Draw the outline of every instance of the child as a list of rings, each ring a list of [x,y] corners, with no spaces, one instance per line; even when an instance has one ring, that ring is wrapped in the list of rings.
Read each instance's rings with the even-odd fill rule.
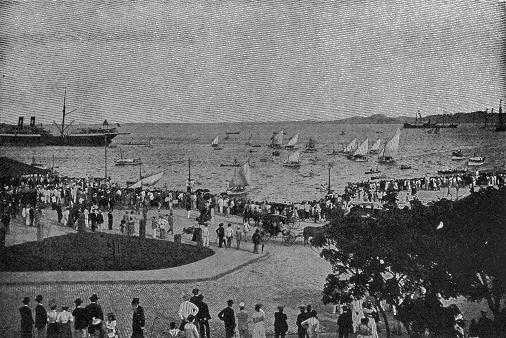
[[[177,338],[181,336],[181,332],[177,327],[176,329],[176,324],[175,322],[171,322],[170,325],[170,329],[168,333],[167,338]]]
[[[187,319],[188,322],[186,323],[184,327],[185,335],[186,338],[199,338],[199,334],[197,328],[194,323],[195,317],[191,314],[190,314]]]
[[[361,322],[357,328],[358,335],[357,338],[372,338],[372,329],[369,327],[368,322],[369,324],[369,319],[367,318],[363,318],[362,317]]]

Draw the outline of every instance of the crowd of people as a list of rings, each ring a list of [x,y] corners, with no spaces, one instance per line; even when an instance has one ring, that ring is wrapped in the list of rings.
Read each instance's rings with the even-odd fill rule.
[[[19,310],[21,317],[21,338],[36,337],[59,338],[85,337],[116,338],[121,336],[119,326],[114,313],[110,312],[105,315],[102,306],[98,303],[99,297],[94,293],[89,299],[90,303],[84,307],[81,297],[74,300],[75,308],[70,311],[67,305],[58,305],[55,299],[49,301],[47,310],[43,304],[44,297],[40,294],[35,297],[36,305],[33,311],[30,305],[31,297],[25,297]],[[212,318],[204,296],[196,287],[192,293],[184,296],[177,313],[180,322],[171,321],[164,324],[163,336],[169,338],[210,338],[211,334],[209,322]],[[266,315],[260,303],[254,305],[254,310],[251,314],[247,311],[245,302],[238,303],[238,310],[234,309],[235,300],[229,299],[224,308],[215,315],[224,325],[225,338],[266,338],[266,332],[265,322]],[[321,329],[316,310],[312,309],[311,305],[299,306],[300,312],[295,319],[299,338],[318,338]],[[131,305],[132,319],[131,326],[132,338],[141,338],[152,334],[146,331],[147,324],[145,310],[140,304],[140,298],[133,298]],[[288,331],[288,318],[284,311],[284,305],[279,305],[274,315],[274,325],[273,330],[275,338],[284,338]],[[341,315],[338,322],[342,322]]]

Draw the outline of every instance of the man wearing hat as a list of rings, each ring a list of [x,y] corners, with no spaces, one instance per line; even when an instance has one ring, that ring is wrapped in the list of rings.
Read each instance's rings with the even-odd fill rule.
[[[140,303],[139,298],[133,298],[132,302],[131,303],[133,312],[132,327],[132,338],[143,338],[144,336],[143,332],[145,324],[145,316],[143,307],[139,305]]]
[[[179,316],[182,321],[179,329],[182,331],[184,330],[184,327],[187,322],[187,318],[191,313],[194,317],[197,315],[198,311],[198,307],[193,303],[188,300],[192,297],[189,295],[184,295],[183,297],[184,301],[181,303],[179,308],[178,313]]]
[[[45,331],[48,320],[47,317],[47,312],[42,304],[43,296],[41,295],[37,295],[35,299],[38,304],[36,305],[35,310],[35,320],[36,336],[37,338],[41,337],[45,337]]]
[[[96,301],[100,298],[95,294],[94,294],[89,298],[91,303],[86,306],[85,310],[87,311],[88,317],[88,332],[89,332],[91,336],[95,330],[95,328],[91,323],[94,318],[99,318],[103,322],[104,318],[103,312],[101,306]]]
[[[199,288],[198,290],[198,288],[194,288],[192,291],[192,295],[189,301],[194,304],[197,305],[198,305]]]
[[[300,306],[299,307],[300,312],[298,315],[296,320],[296,324],[298,329],[298,336],[299,338],[303,338],[306,337],[307,328],[303,327],[301,323],[307,319],[308,319],[308,315],[306,313],[306,307],[302,305]]]
[[[88,321],[88,314],[85,308],[82,306],[83,302],[80,298],[77,298],[74,302],[76,306],[76,307],[72,312],[72,314],[75,320],[74,321],[74,326],[76,333],[77,338],[83,338],[87,337],[87,330],[89,322]]]
[[[32,336],[34,320],[33,320],[31,308],[29,307],[30,299],[29,297],[24,297],[23,302],[22,300],[23,306],[19,308],[20,313],[21,317],[21,328],[20,332],[21,334],[21,338],[32,338]]]
[[[285,306],[281,305],[277,306],[278,312],[274,312],[274,334],[275,338],[284,338],[288,329],[287,319],[287,315],[283,313],[284,307]]]
[[[220,223],[218,228],[216,229],[217,237],[219,242],[219,246],[220,248],[223,247],[225,232],[224,227],[223,229],[224,224],[222,223]]]
[[[225,334],[226,332],[225,338],[231,338],[234,336],[235,332],[236,323],[235,322],[235,315],[234,311],[232,307],[234,302],[231,298],[227,302],[227,307],[218,313],[218,318],[224,322],[225,328]]]
[[[204,301],[204,296],[201,294],[197,294],[197,299],[195,304],[198,306],[198,312],[195,318],[196,324],[199,329],[200,338],[210,338],[210,328],[209,321],[211,318],[209,311],[208,305]]]

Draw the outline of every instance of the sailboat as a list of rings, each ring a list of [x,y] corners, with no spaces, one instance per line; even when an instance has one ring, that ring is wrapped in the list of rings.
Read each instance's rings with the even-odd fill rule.
[[[298,150],[288,156],[283,164],[283,166],[292,167],[299,167],[300,165],[300,158],[299,160],[300,155],[300,151]]]
[[[344,148],[343,153],[343,154],[347,155],[353,153],[356,147],[356,143],[357,139],[355,138]]]
[[[117,165],[138,165],[142,164],[141,158],[140,157],[135,159],[125,158],[123,158],[123,152],[120,148],[120,159],[118,159],[114,160],[116,166]]]
[[[261,145],[254,144],[253,145],[251,141],[252,139],[252,135],[250,135],[246,143],[246,145],[253,147],[261,147]]]
[[[349,158],[357,162],[364,162],[368,161],[367,157],[366,156],[368,152],[368,142],[369,142],[368,138],[365,139],[355,151]]]
[[[247,194],[245,187],[251,185],[251,173],[250,164],[247,160],[239,169],[235,169],[233,178],[229,182],[227,179],[227,189],[225,193],[230,196],[237,196]]]
[[[144,177],[142,177],[135,183],[127,187],[130,189],[141,188],[144,186],[147,187],[155,185],[161,178],[164,174],[164,172],[163,171],[158,173]]]
[[[216,136],[213,140],[211,144],[211,146],[212,146],[214,150],[222,150],[223,148],[219,146],[219,136]]]
[[[400,135],[400,129],[397,129],[396,133],[384,146],[380,152],[378,158],[378,162],[381,163],[391,163],[395,162],[394,157],[398,156],[397,155],[399,145]]]
[[[285,149],[293,149],[297,142],[298,142],[299,134],[300,133],[298,133],[294,135],[285,146]]]
[[[377,154],[378,153],[380,149],[381,139],[379,139],[373,144],[374,145],[370,148],[369,153],[373,154]]]
[[[269,146],[276,149],[281,148],[283,142],[284,130],[282,130],[279,132],[274,134],[271,138]]]
[[[314,147],[316,146],[316,141],[312,138],[311,137],[306,145],[306,149],[303,151],[306,153],[315,152],[318,150]]]

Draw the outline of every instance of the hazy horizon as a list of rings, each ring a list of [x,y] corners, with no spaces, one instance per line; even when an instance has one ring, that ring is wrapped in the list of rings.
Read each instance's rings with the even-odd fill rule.
[[[506,60],[505,3],[472,1],[394,1],[262,1],[234,0],[228,1],[201,0],[192,2],[170,1],[104,3],[100,1],[74,2],[58,1],[0,2],[0,55],[0,123],[16,123],[18,116],[36,116],[37,122],[48,123],[61,120],[64,91],[67,87],[66,110],[74,112],[67,117],[68,122],[97,124],[106,119],[111,123],[206,123],[292,121],[333,121],[355,116],[382,114],[389,117],[414,116],[419,108],[423,116],[445,113],[470,112],[494,107],[496,112],[500,98],[505,99]]]

